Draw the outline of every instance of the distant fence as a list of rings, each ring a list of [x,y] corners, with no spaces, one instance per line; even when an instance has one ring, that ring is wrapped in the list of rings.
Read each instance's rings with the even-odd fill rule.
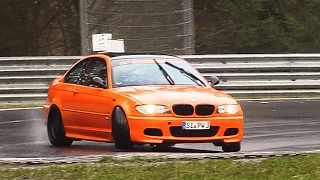
[[[244,54],[242,55],[236,54],[234,55],[185,55],[181,56],[189,62],[207,78],[213,75],[220,77],[220,84],[215,88],[233,95],[242,97],[261,96],[275,96],[302,95],[309,96],[320,95],[320,54]],[[44,57],[4,57],[0,58],[0,103],[17,103],[44,102],[46,95],[49,82],[66,71],[72,64],[81,58],[81,56],[48,56]]]

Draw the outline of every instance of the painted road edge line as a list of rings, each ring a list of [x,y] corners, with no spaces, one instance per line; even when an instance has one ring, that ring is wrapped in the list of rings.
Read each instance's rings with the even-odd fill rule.
[[[245,99],[247,98],[241,99],[235,99],[238,101],[277,101],[281,100],[279,101],[288,100],[320,100],[320,96],[319,98],[317,97],[313,98],[260,98],[254,99],[256,98],[249,99],[251,98]]]
[[[26,110],[41,109],[44,107],[31,107],[29,108],[6,108],[0,109],[0,113],[2,111],[13,111]]]

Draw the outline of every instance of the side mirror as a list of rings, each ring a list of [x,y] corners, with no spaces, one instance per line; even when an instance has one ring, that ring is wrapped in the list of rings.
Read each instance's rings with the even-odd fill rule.
[[[100,77],[93,77],[92,82],[93,84],[101,88],[106,89],[106,86],[103,81]]]
[[[219,84],[220,81],[218,77],[214,76],[211,76],[208,81],[209,81],[209,82],[211,86],[212,87],[213,87],[218,84]]]

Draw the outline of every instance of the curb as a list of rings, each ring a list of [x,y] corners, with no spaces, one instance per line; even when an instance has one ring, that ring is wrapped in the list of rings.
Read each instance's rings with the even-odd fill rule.
[[[40,164],[66,164],[81,163],[98,162],[105,158],[110,158],[124,159],[141,158],[145,160],[150,160],[160,158],[171,159],[175,160],[184,159],[195,159],[199,160],[212,159],[255,159],[259,158],[280,157],[289,157],[301,155],[307,155],[313,153],[320,153],[320,150],[315,150],[313,151],[305,151],[293,152],[289,151],[275,152],[262,152],[240,153],[242,152],[236,153],[219,153],[215,154],[209,153],[183,153],[185,154],[177,153],[139,153],[135,154],[121,153],[113,155],[100,155],[78,156],[70,157],[48,158],[0,158],[0,164],[33,164],[31,165]]]

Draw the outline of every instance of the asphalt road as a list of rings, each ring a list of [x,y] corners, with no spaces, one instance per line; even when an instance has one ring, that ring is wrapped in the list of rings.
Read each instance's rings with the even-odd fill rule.
[[[320,149],[320,99],[305,99],[303,100],[268,100],[240,101],[245,113],[245,134],[241,152],[272,152],[295,151],[308,151]],[[20,110],[18,111],[8,110],[0,112],[0,158],[12,158],[21,157],[25,158],[32,157],[40,158],[45,157],[59,157],[85,155],[103,155],[120,153],[115,150],[113,143],[103,143],[83,141],[74,143],[71,147],[65,148],[54,148],[49,143],[47,137],[45,124],[43,118],[42,109],[34,109],[32,110]],[[209,143],[203,143],[201,144],[179,144],[171,148],[164,150],[155,149],[148,146],[136,148],[133,153],[153,153],[157,152],[194,153],[222,153],[221,147],[216,147]]]

